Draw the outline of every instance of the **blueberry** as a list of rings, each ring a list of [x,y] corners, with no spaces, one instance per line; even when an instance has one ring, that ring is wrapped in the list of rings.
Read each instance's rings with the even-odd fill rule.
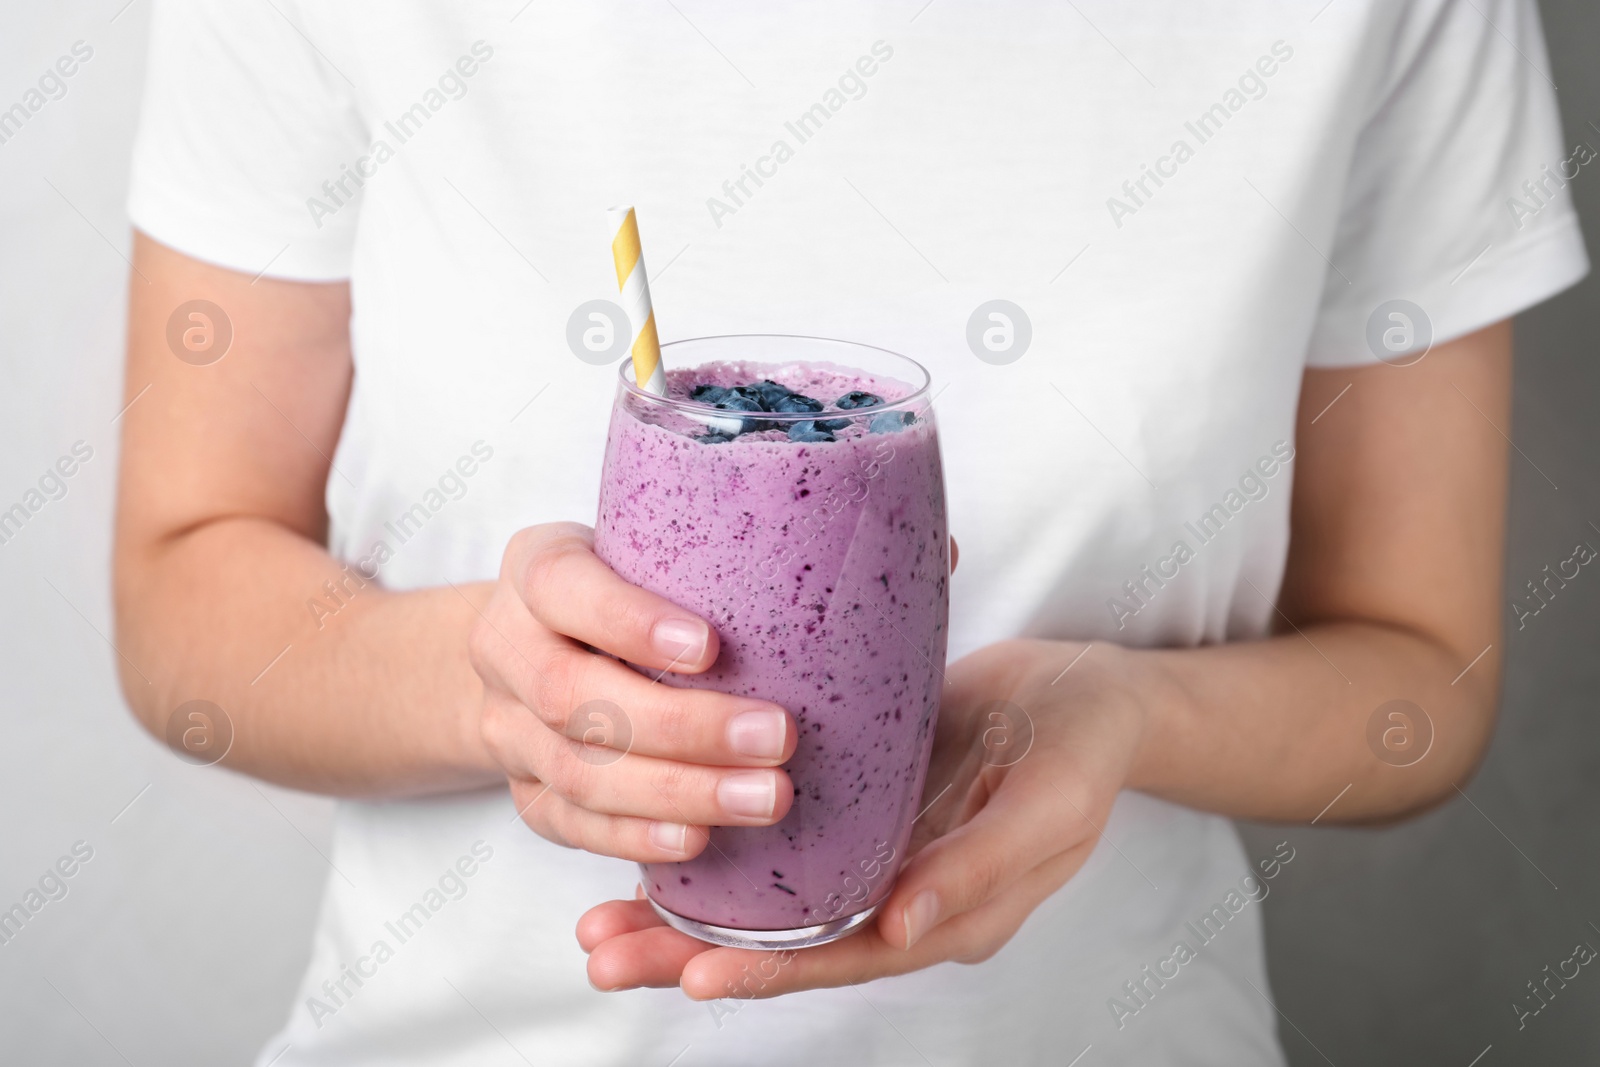
[[[763,409],[757,399],[737,393],[732,389],[713,405],[720,410],[743,412],[759,412]],[[754,432],[770,428],[769,421],[752,418],[743,418],[739,432]]]
[[[908,411],[893,411],[881,413],[873,417],[869,424],[869,433],[887,433],[896,432],[915,422],[915,415]]]
[[[741,395],[730,390],[726,395],[715,401],[713,406],[719,409],[746,412],[757,412],[763,410],[759,401],[751,397]]]
[[[877,406],[884,403],[883,398],[865,391],[854,390],[840,397],[835,403],[835,407],[844,410],[849,410]]]
[[[791,395],[791,391],[786,387],[769,379],[765,379],[750,386],[740,387],[761,401],[765,410],[774,411],[784,410],[776,405],[786,397]]]
[[[850,419],[820,419],[815,422],[817,429],[827,432],[836,433],[850,425]]]
[[[819,428],[816,422],[808,420],[794,422],[789,428],[788,436],[791,441],[806,443],[817,443],[830,442],[836,440],[833,434]]]
[[[694,439],[698,442],[705,444],[714,444],[731,442],[735,437],[730,434],[714,431],[702,435],[696,436]]]
[[[727,395],[728,390],[719,386],[707,384],[701,384],[693,386],[689,395],[691,400],[710,405],[715,405]]]
[[[769,411],[784,413],[811,413],[820,412],[824,405],[819,401],[801,394],[789,393],[768,406]]]

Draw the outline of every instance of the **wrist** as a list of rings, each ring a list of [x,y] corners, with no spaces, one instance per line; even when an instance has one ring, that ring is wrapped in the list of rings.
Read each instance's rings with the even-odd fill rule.
[[[456,747],[454,760],[465,772],[491,779],[504,776],[504,770],[493,755],[482,733],[483,709],[486,695],[485,686],[474,672],[471,676],[471,689],[455,716],[455,731]]]
[[[1119,676],[1138,722],[1137,741],[1131,754],[1126,783],[1126,788],[1159,794],[1164,756],[1161,751],[1163,739],[1171,736],[1172,719],[1186,703],[1187,698],[1181,685],[1171,671],[1168,660],[1161,650],[1142,650],[1114,646],[1121,661]]]
[[[1078,685],[1089,689],[1097,706],[1109,720],[1107,729],[1116,739],[1116,749],[1122,761],[1116,768],[1119,788],[1139,788],[1141,764],[1152,730],[1154,699],[1146,653],[1109,642],[1094,642],[1066,678],[1088,667]]]
[[[462,638],[458,646],[460,654],[455,673],[463,681],[451,687],[455,750],[452,761],[463,770],[488,780],[503,776],[503,771],[484,738],[482,729],[484,706],[487,695],[486,685],[471,660],[468,635],[474,626],[484,622],[496,585],[491,582],[476,582],[456,586],[452,599],[461,612]]]

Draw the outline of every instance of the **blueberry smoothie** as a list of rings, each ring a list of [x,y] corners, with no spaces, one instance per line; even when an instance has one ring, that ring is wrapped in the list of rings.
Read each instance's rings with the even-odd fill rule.
[[[703,616],[717,629],[722,649],[714,667],[699,676],[664,675],[662,683],[706,687],[773,701],[789,709],[801,728],[798,748],[786,767],[796,788],[793,808],[779,824],[764,828],[715,827],[706,852],[687,863],[643,865],[644,883],[653,903],[701,937],[699,926],[754,932],[754,944],[815,943],[841,934],[811,931],[855,926],[886,896],[903,859],[923,787],[942,684],[947,628],[948,537],[938,440],[924,391],[905,379],[926,376],[910,361],[873,372],[822,359],[772,361],[723,358],[691,367],[668,346],[668,397],[650,398],[624,381],[613,413],[600,497],[595,550],[620,576]],[[742,349],[756,358],[769,353],[764,338],[748,338]],[[817,354],[839,360],[856,346],[816,341],[837,347]]]

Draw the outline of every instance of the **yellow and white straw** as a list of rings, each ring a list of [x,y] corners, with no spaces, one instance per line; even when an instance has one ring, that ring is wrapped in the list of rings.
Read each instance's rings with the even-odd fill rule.
[[[635,212],[632,206],[619,206],[607,209],[612,231],[612,251],[622,305],[632,327],[631,354],[636,383],[642,390],[658,395],[667,394],[658,337]]]

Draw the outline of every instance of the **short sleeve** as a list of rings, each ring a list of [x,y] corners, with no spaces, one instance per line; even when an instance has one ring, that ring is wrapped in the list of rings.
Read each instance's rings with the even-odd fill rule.
[[[1395,59],[1383,94],[1356,143],[1323,298],[1307,354],[1308,365],[1326,367],[1372,363],[1380,357],[1368,337],[1368,322],[1388,301],[1407,300],[1424,311],[1434,343],[1450,340],[1522,311],[1579,281],[1588,271],[1588,260],[1567,184],[1585,164],[1600,167],[1588,145],[1563,146],[1557,104],[1534,0],[1425,0],[1408,5],[1382,49]]]
[[[133,224],[153,238],[195,258],[249,273],[316,282],[348,277],[360,188],[349,175],[370,141],[355,103],[354,88],[315,41],[317,29],[293,0],[157,0],[153,16],[144,101],[134,151],[128,208]]]

